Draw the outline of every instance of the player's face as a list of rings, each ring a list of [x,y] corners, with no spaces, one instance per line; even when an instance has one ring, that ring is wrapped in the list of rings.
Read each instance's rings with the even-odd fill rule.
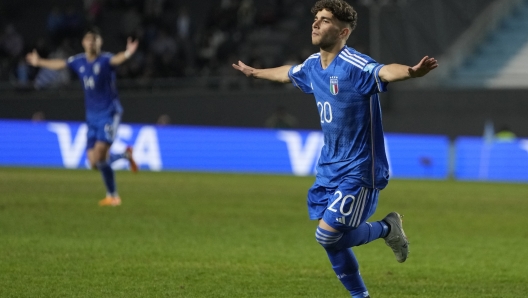
[[[334,46],[340,39],[340,35],[341,29],[339,22],[333,15],[329,10],[323,9],[316,14],[312,27],[312,44],[321,48],[330,48]]]
[[[84,37],[82,41],[83,49],[84,47],[85,52],[92,54],[94,54],[99,53],[102,45],[102,39],[99,35],[91,33],[87,33]]]

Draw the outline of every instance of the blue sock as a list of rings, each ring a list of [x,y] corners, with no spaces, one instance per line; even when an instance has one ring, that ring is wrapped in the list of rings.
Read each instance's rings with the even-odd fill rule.
[[[108,163],[111,164],[117,160],[122,159],[127,157],[125,152],[121,154],[110,154],[109,158]]]
[[[321,239],[317,240],[324,246],[331,247],[337,250],[363,245],[373,241],[377,239],[385,237],[388,234],[389,228],[383,221],[369,223],[367,222],[361,224],[355,229],[343,232],[334,233],[320,228],[317,229]]]
[[[97,162],[97,167],[100,171],[102,175],[107,191],[107,193],[113,196],[116,195],[116,191],[115,180],[114,172],[109,163],[105,162],[99,162],[98,164]]]
[[[359,271],[359,265],[355,256],[350,248],[338,250],[326,250],[333,269],[339,279],[344,286],[350,293],[352,297],[357,298],[368,297],[368,292]]]
[[[347,247],[343,247],[341,243],[345,234],[340,232],[331,232],[318,227],[316,231],[316,239],[325,249],[334,271],[341,282],[354,298],[362,298],[368,296],[368,292],[359,272],[359,265],[351,248]]]
[[[318,227],[316,233],[316,239],[326,250],[334,271],[341,282],[354,298],[359,298],[368,297],[368,292],[359,272],[359,265],[350,247],[362,245],[386,236],[389,228],[382,220],[377,222],[369,223],[366,222],[359,225],[356,229],[343,232],[331,232]]]
[[[373,241],[377,239],[385,237],[388,233],[388,226],[382,220],[377,222],[366,222],[359,225],[356,229],[347,231],[343,233],[343,235],[338,243],[339,247],[345,248],[363,245]]]

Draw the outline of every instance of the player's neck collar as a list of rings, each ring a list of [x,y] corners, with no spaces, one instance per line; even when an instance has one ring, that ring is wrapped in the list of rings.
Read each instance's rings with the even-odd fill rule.
[[[85,52],[85,56],[87,61],[89,62],[93,62],[93,61],[97,60],[98,56],[99,58],[100,53],[96,53],[96,54],[92,56]]]
[[[320,50],[320,60],[321,68],[323,69],[327,69],[341,52],[346,48],[346,44],[337,51],[335,53],[333,49],[329,51],[321,49]]]

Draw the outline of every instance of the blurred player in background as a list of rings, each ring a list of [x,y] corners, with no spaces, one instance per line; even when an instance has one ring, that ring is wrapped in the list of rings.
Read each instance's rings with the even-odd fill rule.
[[[132,150],[129,146],[123,154],[110,154],[110,147],[114,140],[123,110],[119,100],[116,85],[115,67],[125,62],[136,50],[138,46],[138,41],[133,41],[129,38],[127,42],[126,50],[113,55],[109,53],[101,52],[102,38],[98,30],[94,28],[85,32],[82,43],[85,52],[71,57],[66,60],[58,59],[42,59],[35,49],[27,55],[26,59],[31,66],[42,67],[54,70],[69,68],[78,75],[84,88],[85,97],[86,117],[88,127],[87,140],[87,154],[91,167],[101,172],[107,191],[105,198],[98,203],[102,206],[117,206],[122,203],[116,189],[115,175],[110,163],[122,158],[128,159],[132,171],[137,172],[137,166],[132,157]]]
[[[414,67],[397,64],[383,65],[347,46],[346,42],[357,23],[357,14],[349,4],[342,0],[320,0],[311,9],[315,17],[312,27],[312,43],[320,48],[320,52],[310,56],[301,65],[262,69],[251,68],[240,61],[232,66],[250,77],[285,83],[291,82],[303,92],[314,94],[324,135],[324,143],[318,163],[315,183],[308,192],[307,201],[310,219],[319,221],[315,236],[326,251],[337,277],[354,298],[370,297],[360,274],[358,262],[351,248],[382,238],[393,251],[398,262],[404,262],[408,255],[408,241],[402,227],[401,215],[392,211],[382,221],[366,222],[376,210],[379,192],[388,184],[389,170],[385,150],[378,93],[386,91],[387,83],[425,76],[439,65],[434,58],[425,57]]]

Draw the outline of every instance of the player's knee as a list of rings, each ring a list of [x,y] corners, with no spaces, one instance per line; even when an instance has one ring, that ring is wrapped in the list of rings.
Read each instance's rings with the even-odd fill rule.
[[[343,237],[343,233],[340,232],[336,233],[325,230],[319,227],[316,230],[315,237],[317,242],[327,250],[330,250],[339,249],[339,240]]]
[[[90,159],[90,163],[92,166],[92,168],[96,167],[101,163],[106,163],[106,157],[105,155],[100,153],[101,152],[94,152],[91,157]]]
[[[89,160],[90,168],[95,170],[96,168],[97,170],[97,162],[94,160]]]

